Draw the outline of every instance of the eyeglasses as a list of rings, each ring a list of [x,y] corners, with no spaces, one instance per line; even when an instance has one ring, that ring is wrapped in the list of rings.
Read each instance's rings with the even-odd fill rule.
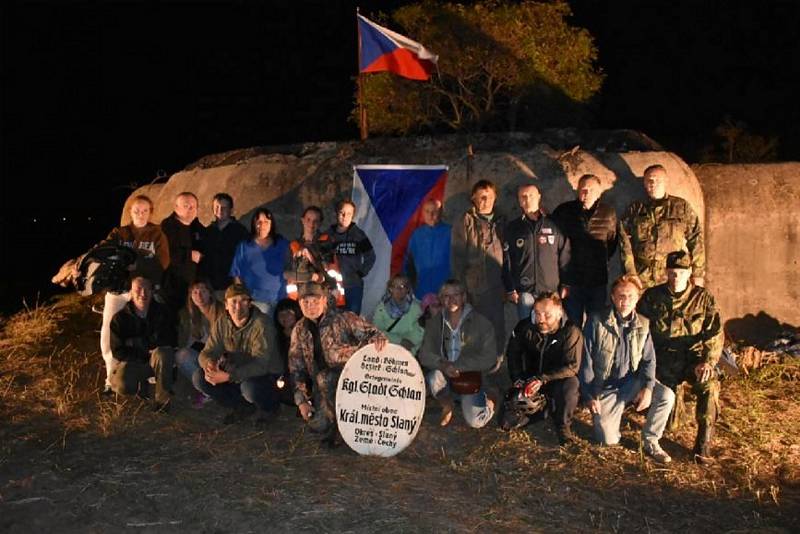
[[[396,284],[390,287],[392,288],[389,289],[408,289],[408,285],[404,284]]]
[[[463,295],[463,293],[459,292],[455,292],[457,293],[444,293],[440,295],[441,300],[442,299],[459,297]]]

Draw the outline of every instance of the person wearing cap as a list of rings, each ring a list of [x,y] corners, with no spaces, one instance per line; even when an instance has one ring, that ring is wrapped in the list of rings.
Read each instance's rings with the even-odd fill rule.
[[[674,422],[679,423],[678,409],[682,404],[683,383],[688,383],[697,398],[696,415],[698,429],[693,452],[698,463],[705,463],[711,460],[710,447],[719,410],[720,383],[715,368],[722,352],[723,334],[720,316],[715,300],[708,290],[691,282],[693,264],[690,255],[682,250],[667,255],[666,264],[667,282],[647,290],[638,304],[639,312],[650,320],[650,328],[658,361],[656,372],[658,380],[676,392],[676,406],[672,416]]]
[[[340,311],[334,306],[329,304],[329,291],[317,282],[308,282],[299,286],[299,301],[303,316],[295,325],[291,335],[289,351],[289,371],[295,388],[294,399],[302,417],[313,431],[321,433],[324,441],[332,447],[340,443],[335,408],[337,383],[344,365],[355,352],[372,342],[379,353],[388,341],[380,330],[358,315],[349,311]]]
[[[685,199],[667,194],[667,184],[668,178],[666,170],[662,165],[652,165],[644,170],[643,181],[647,199],[643,201],[633,201],[622,218],[620,233],[622,267],[627,274],[636,274],[647,288],[666,282],[667,277],[665,265],[667,254],[674,251],[683,250],[688,252],[691,272],[695,286],[702,286],[706,262],[703,232],[699,218]]]
[[[441,201],[434,199],[429,199],[423,203],[422,210],[423,224],[416,228],[409,239],[404,266],[405,271],[412,283],[416,297],[421,300],[428,293],[436,294],[446,279],[450,278],[450,255],[452,226],[441,221]]]
[[[279,380],[283,370],[277,348],[275,327],[270,319],[252,304],[250,293],[244,285],[233,284],[225,291],[225,304],[226,314],[218,318],[212,327],[207,341],[198,358],[200,367],[191,378],[195,388],[231,410],[222,421],[226,424],[238,422],[258,411],[258,422],[268,422],[276,413],[279,407]]]
[[[592,416],[595,440],[604,445],[614,445],[620,442],[620,424],[625,407],[632,405],[638,413],[647,409],[647,418],[642,431],[643,451],[658,463],[665,464],[671,462],[671,457],[661,448],[659,441],[662,436],[674,403],[674,392],[656,380],[656,358],[648,319],[635,311],[642,289],[641,282],[634,275],[623,275],[612,284],[611,295],[612,307],[590,314],[583,329],[585,352],[580,371],[581,390]]]

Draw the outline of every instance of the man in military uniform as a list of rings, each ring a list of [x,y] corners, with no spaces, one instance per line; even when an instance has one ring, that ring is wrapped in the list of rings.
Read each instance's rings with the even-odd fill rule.
[[[289,351],[289,370],[295,386],[294,399],[302,417],[314,431],[322,433],[326,442],[331,446],[338,445],[337,419],[335,413],[335,396],[339,377],[345,364],[356,351],[372,342],[379,353],[388,341],[380,330],[355,313],[347,311],[340,312],[329,303],[328,292],[320,283],[311,282],[300,285],[299,301],[304,317],[297,322],[292,332]]]
[[[692,263],[688,254],[682,250],[667,255],[666,268],[668,281],[645,292],[639,304],[639,312],[650,320],[650,326],[658,361],[656,375],[659,381],[676,391],[687,381],[697,398],[696,415],[698,430],[694,448],[695,459],[699,464],[710,461],[710,445],[719,408],[719,397],[720,385],[715,367],[721,355],[723,338],[720,316],[713,297],[707,290],[691,283]]]
[[[629,206],[623,219],[620,238],[622,243],[621,258],[624,271],[629,274],[636,274],[647,288],[664,283],[666,279],[665,261],[667,254],[674,251],[683,250],[688,252],[695,286],[702,286],[705,267],[705,254],[703,234],[699,219],[686,200],[666,193],[667,173],[662,165],[652,165],[645,170],[643,180],[648,199],[644,201],[635,201]]]

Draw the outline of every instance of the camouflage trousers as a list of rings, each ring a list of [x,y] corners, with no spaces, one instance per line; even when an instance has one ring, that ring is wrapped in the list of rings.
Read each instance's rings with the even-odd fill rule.
[[[687,415],[684,400],[685,390],[689,388],[696,398],[695,417],[698,427],[698,432],[702,432],[706,428],[713,428],[719,413],[720,380],[714,377],[703,383],[700,383],[693,379],[667,384],[675,393],[675,404],[667,426],[668,430],[675,431],[686,421]]]
[[[309,422],[309,426],[313,431],[323,433],[327,432],[337,427],[337,420],[335,412],[336,397],[336,393],[338,382],[342,369],[340,368],[329,368],[317,373],[314,378],[313,401],[314,411],[314,415]]]

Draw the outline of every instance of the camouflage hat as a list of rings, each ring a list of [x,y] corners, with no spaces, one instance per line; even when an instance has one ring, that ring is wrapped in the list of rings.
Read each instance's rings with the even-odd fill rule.
[[[684,251],[676,251],[668,254],[666,261],[666,269],[691,269],[691,263],[689,255]]]
[[[316,282],[301,283],[298,289],[298,296],[301,298],[314,295],[319,296],[323,296],[326,294],[324,289],[322,285]]]
[[[245,296],[249,298],[252,298],[250,293],[244,284],[236,283],[232,283],[226,290],[224,296],[226,300],[233,298],[237,296]]]

